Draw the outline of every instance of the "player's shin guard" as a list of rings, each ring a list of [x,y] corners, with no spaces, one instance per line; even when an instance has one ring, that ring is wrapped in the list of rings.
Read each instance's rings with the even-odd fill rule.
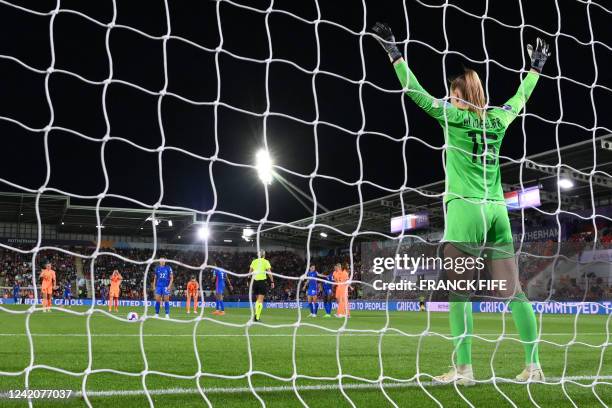
[[[316,315],[317,315],[318,310],[319,306],[318,302],[313,302],[313,314]]]
[[[220,305],[220,307],[219,305],[221,311],[224,311],[224,301],[222,300],[218,302],[220,303]]]
[[[462,297],[456,298],[452,298],[449,307],[449,315],[451,334],[454,338],[453,342],[456,352],[456,364],[461,365],[472,364],[471,353],[473,326],[472,304]]]
[[[170,313],[170,303],[169,301],[165,301],[164,304],[165,311],[166,315],[169,315]]]
[[[331,314],[332,307],[332,303],[328,301],[324,303],[324,306],[326,314]]]
[[[161,302],[157,301],[155,303],[155,311],[156,315],[158,315],[160,310],[160,303]]]
[[[311,314],[314,314],[314,311],[313,304],[314,303],[310,302],[308,304],[309,309]]]
[[[538,344],[534,342],[537,340],[537,323],[535,314],[532,307],[524,293],[516,295],[515,300],[513,300],[509,303],[509,307],[512,312],[513,319],[519,333],[520,338],[523,344],[525,355],[525,361],[526,365],[534,364],[535,365],[539,365],[539,361]]]
[[[257,302],[256,301],[255,312],[255,316],[256,320],[259,320],[263,309],[263,303]]]
[[[216,300],[215,301],[215,308],[216,310],[220,310],[220,304],[218,299]]]

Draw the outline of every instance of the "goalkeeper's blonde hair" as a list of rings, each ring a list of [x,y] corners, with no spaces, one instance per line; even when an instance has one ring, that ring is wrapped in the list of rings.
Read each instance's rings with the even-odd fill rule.
[[[468,110],[477,114],[480,118],[484,118],[486,101],[482,83],[476,71],[471,69],[465,68],[463,74],[460,75],[451,80],[450,87],[451,91],[457,91],[461,94],[461,98],[465,101]]]

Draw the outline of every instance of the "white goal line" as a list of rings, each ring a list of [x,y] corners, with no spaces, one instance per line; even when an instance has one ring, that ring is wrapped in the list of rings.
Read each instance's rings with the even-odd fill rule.
[[[345,389],[363,390],[376,389],[381,389],[381,383],[343,383],[342,385],[334,383],[335,384],[317,385],[285,386],[275,386],[253,387],[253,389],[246,387],[219,387],[203,388],[205,394],[233,394],[250,393],[254,392],[259,393],[289,392],[294,390],[301,391],[321,391]],[[546,383],[533,382],[532,384],[553,385],[569,382],[612,380],[612,375],[606,375],[604,376],[575,376],[555,377],[549,378]],[[413,382],[383,382],[382,387],[386,389],[401,388],[433,387],[444,386],[453,386],[449,384],[431,381],[422,382],[411,381]],[[145,390],[104,390],[102,391],[87,391],[86,396],[91,397],[137,396],[146,394]],[[200,394],[200,391],[196,388],[180,388],[156,389],[146,391],[150,395]],[[525,383],[518,383],[517,381],[504,378],[496,377],[494,382],[508,384],[525,385]],[[493,378],[476,382],[479,384],[493,384]],[[81,398],[84,394],[80,391],[76,391],[74,395]],[[600,384],[612,386],[612,383],[603,382]]]
[[[240,334],[154,334],[156,333],[146,334],[100,333],[99,334],[75,333],[31,333],[30,336],[35,337],[131,337],[187,337],[191,338],[196,337],[246,337],[244,333]],[[380,337],[382,333],[355,333],[345,332],[339,336],[346,337]],[[293,334],[284,334],[280,333],[268,334],[255,334],[249,333],[249,337],[293,337]],[[295,337],[337,337],[339,334],[329,333],[325,333],[319,334],[312,333],[308,334],[299,334]],[[573,336],[574,332],[561,332],[557,333],[543,333],[541,337],[552,336]],[[0,337],[27,337],[27,333],[0,333]],[[578,333],[578,336],[606,336],[606,332],[585,332],[583,333]],[[392,333],[386,332],[383,336],[398,337],[413,337],[398,333]],[[483,333],[475,335],[481,337],[499,337],[499,333]],[[519,337],[518,333],[511,333],[509,334],[504,334],[503,337]],[[437,333],[443,336],[452,337],[451,333]]]

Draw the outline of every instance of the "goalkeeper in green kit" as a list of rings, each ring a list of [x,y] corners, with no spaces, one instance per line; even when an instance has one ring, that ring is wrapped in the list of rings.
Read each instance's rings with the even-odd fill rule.
[[[498,292],[499,296],[507,300],[525,351],[525,368],[516,377],[516,381],[545,381],[539,362],[537,325],[535,314],[520,286],[518,271],[515,259],[511,229],[501,183],[499,163],[499,152],[506,130],[522,109],[532,93],[545,62],[550,54],[546,42],[538,38],[535,48],[527,46],[531,68],[521,83],[516,94],[500,108],[485,109],[486,101],[484,90],[478,74],[469,68],[450,82],[450,102],[435,98],[422,88],[397,47],[391,29],[385,24],[377,23],[373,28],[378,40],[388,54],[405,93],[421,108],[441,124],[445,136],[446,188],[444,202],[446,211],[444,256],[454,258],[475,256],[474,248],[484,246],[496,248],[488,260],[488,267],[492,280],[506,280],[506,289]],[[475,383],[472,368],[471,350],[473,330],[472,306],[467,295],[451,294],[449,309],[450,328],[457,360],[450,371],[435,378],[438,382],[471,385]],[[449,279],[466,279],[457,273],[449,272]]]

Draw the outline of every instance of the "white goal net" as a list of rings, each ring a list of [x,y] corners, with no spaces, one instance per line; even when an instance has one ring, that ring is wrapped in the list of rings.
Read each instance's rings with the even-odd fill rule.
[[[355,251],[364,241],[387,242],[397,252],[408,242],[428,243],[421,233],[370,230],[368,221],[381,216],[365,208],[372,197],[394,195],[399,206],[384,215],[405,217],[419,208],[406,197],[437,203],[438,216],[444,218],[443,191],[420,189],[423,173],[443,171],[442,159],[427,169],[417,156],[442,157],[446,149],[441,130],[430,135],[401,87],[370,29],[377,20],[392,20],[397,44],[425,88],[447,101],[451,97],[447,78],[457,72],[458,63],[476,66],[482,76],[489,107],[501,106],[500,100],[511,96],[530,66],[525,48],[539,36],[548,38],[552,53],[533,98],[539,102],[528,103],[511,129],[499,161],[515,170],[516,183],[508,188],[523,189],[530,180],[522,172],[537,171],[556,187],[545,199],[558,205],[543,209],[532,207],[518,210],[518,258],[541,261],[533,294],[543,304],[554,303],[560,267],[572,260],[563,252],[562,226],[567,218],[591,225],[586,242],[583,231],[574,236],[593,263],[608,230],[601,230],[612,214],[598,212],[600,192],[612,185],[612,177],[597,158],[610,130],[611,42],[597,26],[611,23],[612,10],[605,1],[559,0],[541,3],[518,0],[498,11],[499,2],[427,1],[397,1],[385,6],[364,0],[337,7],[318,0],[303,8],[291,2],[208,1],[200,20],[185,28],[173,16],[177,1],[148,2],[142,13],[156,3],[155,31],[150,21],[139,26],[122,23],[122,1],[109,0],[106,11],[92,14],[80,3],[57,0],[51,7],[35,2],[0,0],[0,12],[35,19],[33,24],[46,26],[48,58],[28,56],[28,51],[0,45],[0,65],[40,82],[46,115],[44,123],[30,121],[26,111],[0,111],[0,120],[14,129],[42,136],[43,181],[35,186],[20,182],[14,173],[0,173],[3,189],[36,195],[36,242],[29,248],[1,241],[0,248],[32,262],[31,286],[37,288],[41,252],[55,251],[83,262],[89,286],[98,280],[94,260],[104,256],[142,269],[141,300],[151,301],[148,289],[154,269],[165,252],[158,249],[157,218],[162,210],[192,211],[205,227],[221,215],[253,227],[254,251],[263,249],[265,234],[300,234],[307,265],[320,254],[311,245],[323,230],[341,241],[348,261],[349,282],[383,303],[395,300],[393,291],[375,291],[362,253]],[[85,309],[53,308],[84,319],[88,344],[86,370],[75,372],[36,362],[37,344],[29,323],[41,309],[38,305],[19,309],[1,304],[0,313],[23,316],[30,353],[29,364],[18,370],[0,370],[0,379],[24,376],[23,388],[31,388],[31,375],[42,369],[82,379],[79,394],[89,408],[96,405],[93,398],[106,395],[87,387],[92,374],[109,374],[141,379],[143,393],[152,407],[157,391],[148,387],[150,376],[193,381],[204,404],[212,406],[210,394],[223,391],[203,387],[201,379],[247,380],[246,390],[266,407],[266,391],[291,392],[302,406],[310,406],[304,393],[316,390],[337,389],[350,407],[363,405],[351,393],[361,389],[376,390],[394,407],[407,405],[391,392],[396,388],[419,388],[435,406],[446,405],[432,378],[440,373],[423,368],[423,358],[438,358],[444,367],[448,356],[420,353],[427,338],[436,337],[452,344],[452,335],[432,329],[437,314],[429,309],[424,329],[411,333],[394,327],[393,311],[386,307],[379,329],[352,327],[353,317],[334,329],[306,318],[299,289],[287,302],[298,305],[294,321],[280,324],[247,322],[238,324],[215,319],[215,324],[243,329],[248,369],[238,377],[209,372],[199,357],[204,352],[196,337],[199,327],[213,321],[204,308],[188,319],[170,319],[174,324],[193,324],[193,349],[197,370],[188,375],[150,369],[143,327],[154,316],[151,304],[145,303],[139,331],[140,353],[145,365],[140,373],[95,367],[91,320],[99,314],[120,321],[127,320],[93,304]],[[249,154],[238,153],[242,139],[228,136],[237,117],[259,122],[256,141],[265,151],[276,152],[293,144],[291,130],[280,141],[277,120],[300,129],[296,133],[309,135],[308,150],[294,160],[312,163],[306,170],[285,165],[294,159],[270,165],[281,179],[299,180],[308,197],[292,194],[296,200],[286,206],[306,206],[312,215],[303,223],[280,222],[273,214],[281,207],[267,182],[256,186],[264,192],[262,217],[255,218],[219,204],[232,179],[215,180],[219,168],[261,171]],[[605,340],[591,343],[580,337],[580,312],[562,315],[573,323],[561,342],[546,336],[545,305],[538,311],[538,344],[550,345],[563,365],[562,373],[546,379],[567,405],[582,406],[567,387],[589,388],[595,402],[608,406],[612,387],[609,350],[610,342],[610,282],[596,283],[579,275],[574,301],[584,305],[595,304],[608,319],[596,328]],[[43,218],[38,199],[48,193],[95,202],[98,229],[95,250],[91,253],[72,248],[45,245]],[[153,249],[145,260],[105,249],[103,205],[110,198],[150,211]],[[83,195],[53,184],[59,152],[50,148],[58,136],[95,144],[98,153],[100,190]],[[122,150],[155,157],[146,181],[158,191],[150,202],[112,189],[111,156]],[[290,330],[293,373],[286,377],[256,369],[252,347],[253,329],[259,325],[272,330]],[[296,360],[301,329],[315,328],[335,337],[335,376],[303,374]],[[97,89],[103,134],[89,133],[87,124],[69,125],[57,118],[82,102],[63,81],[67,78]],[[376,337],[378,360],[374,378],[355,375],[343,369],[342,342],[348,335]],[[504,386],[517,380],[496,374],[496,350],[506,340],[522,342],[506,328],[504,308],[497,333],[487,335],[475,330],[474,342],[495,344],[487,377],[477,376],[477,384],[490,384],[510,406],[520,406]],[[416,356],[415,374],[402,377],[387,374],[383,346],[389,336],[417,339],[416,348],[404,351]],[[66,38],[81,35],[77,29],[98,31],[98,47],[105,55],[96,61],[97,71],[80,70],[79,54],[92,59],[87,50],[73,49],[73,56],[58,63],[57,49]],[[182,129],[164,110],[172,103],[185,110],[207,108],[211,114],[193,123],[208,149],[167,140]],[[118,97],[108,97],[118,87],[148,98],[149,117],[131,128],[115,122]],[[350,190],[353,220],[341,227],[326,213],[319,187],[337,185],[339,196]],[[156,63],[144,59],[134,70],[122,64],[131,51],[117,51],[126,35],[156,44]],[[530,254],[530,221],[537,217],[548,219],[555,231],[551,246]],[[198,161],[200,171],[188,183],[165,176],[166,162],[171,155]],[[202,257],[192,264],[182,259],[168,259],[169,264],[198,276],[202,296],[205,276],[213,265],[205,239]],[[175,197],[199,182],[210,186],[207,206],[186,207]],[[196,64],[200,56],[211,63],[196,85],[188,79],[175,88],[172,83],[183,65]],[[385,158],[369,156],[376,143],[392,145],[396,185],[385,183]],[[573,346],[584,348],[589,355],[590,375],[571,375],[569,354]],[[564,162],[563,147],[579,142],[593,154],[580,167]],[[567,178],[581,184],[583,209],[558,185]],[[305,269],[290,275],[277,272],[272,264],[276,281],[304,285]],[[252,378],[263,376],[285,384],[276,388],[257,387]],[[455,392],[467,406],[476,406],[474,394],[454,385]],[[547,406],[532,391],[528,383],[526,399],[536,406]],[[125,174],[142,164],[123,154]],[[228,270],[230,278],[245,281],[249,270]],[[557,152],[556,160],[538,161],[541,151]],[[156,132],[155,138],[125,136],[130,132]],[[169,44],[187,49],[175,61]],[[233,201],[249,200],[247,191],[230,196]],[[594,283],[601,291],[598,300],[591,296]],[[325,381],[324,386],[304,385],[303,381]],[[263,98],[248,104],[250,91]],[[29,36],[27,26],[13,35]],[[579,24],[564,13],[581,15]],[[185,389],[167,389],[166,393],[187,393]],[[301,89],[292,83],[294,77],[301,77]],[[27,168],[28,152],[22,152],[23,166]],[[33,290],[34,304],[40,300],[39,290]],[[227,68],[239,62],[250,68]],[[66,34],[63,23],[76,30]],[[19,98],[2,92],[2,99]],[[4,143],[10,145],[12,136],[6,134]]]

